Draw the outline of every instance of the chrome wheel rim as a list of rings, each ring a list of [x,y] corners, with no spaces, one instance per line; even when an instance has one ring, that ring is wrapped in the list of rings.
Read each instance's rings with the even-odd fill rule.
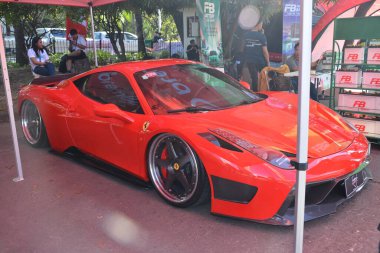
[[[168,134],[163,134],[155,139],[151,146],[149,154],[149,168],[152,181],[156,188],[164,198],[171,202],[178,203],[182,203],[187,201],[192,198],[197,188],[199,176],[198,171],[198,163],[195,154],[188,144],[183,140],[176,136]]]
[[[39,112],[37,108],[33,103],[29,101],[25,101],[22,106],[21,115],[22,130],[27,141],[31,144],[35,144],[39,141],[41,137],[42,125],[42,120]]]

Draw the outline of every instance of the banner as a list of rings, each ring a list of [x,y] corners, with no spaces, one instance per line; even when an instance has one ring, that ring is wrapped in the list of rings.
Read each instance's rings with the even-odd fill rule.
[[[205,63],[210,65],[214,67],[223,67],[222,33],[221,27],[220,12],[220,0],[196,0],[196,13],[199,18],[200,29],[201,45],[201,60]]]
[[[81,18],[78,22],[71,20],[67,15],[66,20],[66,39],[69,39],[69,34],[71,29],[76,29],[79,35],[84,36],[82,37],[86,39],[87,35],[87,25],[88,27],[87,19],[85,18]]]
[[[283,0],[283,42],[282,51],[284,60],[288,57],[294,53],[294,45],[299,41],[300,33],[300,0]]]

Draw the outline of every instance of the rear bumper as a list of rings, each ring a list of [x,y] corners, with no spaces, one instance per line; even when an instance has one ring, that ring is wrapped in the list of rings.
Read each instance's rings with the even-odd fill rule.
[[[338,206],[351,198],[363,189],[367,185],[368,181],[373,179],[372,173],[368,166],[370,160],[367,160],[356,170],[352,173],[343,177],[327,181],[309,184],[306,186],[305,209],[304,221],[308,221],[331,214],[336,212]],[[295,221],[295,188],[289,194],[286,200],[276,215],[270,219],[259,222],[275,225],[293,225]],[[345,189],[345,180],[351,176],[362,172],[364,176],[364,181],[348,196],[346,196]]]

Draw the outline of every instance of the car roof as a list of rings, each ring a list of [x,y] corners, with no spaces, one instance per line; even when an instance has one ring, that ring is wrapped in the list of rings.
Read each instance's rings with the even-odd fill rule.
[[[100,33],[105,34],[108,32],[102,31],[97,31],[93,33],[96,33],[94,34],[98,33],[99,34]],[[138,36],[134,34],[129,32],[123,32],[121,33],[128,34],[129,34],[137,37]]]
[[[57,30],[61,30],[66,31],[66,28],[37,28],[36,31],[40,31],[38,30],[42,31],[46,31]]]

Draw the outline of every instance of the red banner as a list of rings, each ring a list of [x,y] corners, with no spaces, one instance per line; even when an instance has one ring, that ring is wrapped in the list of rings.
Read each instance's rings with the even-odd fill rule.
[[[66,20],[66,38],[69,39],[69,36],[70,30],[75,29],[77,30],[78,34],[84,37],[85,39],[87,36],[87,20],[85,19],[84,18],[82,22],[76,22],[72,21],[67,15]]]

